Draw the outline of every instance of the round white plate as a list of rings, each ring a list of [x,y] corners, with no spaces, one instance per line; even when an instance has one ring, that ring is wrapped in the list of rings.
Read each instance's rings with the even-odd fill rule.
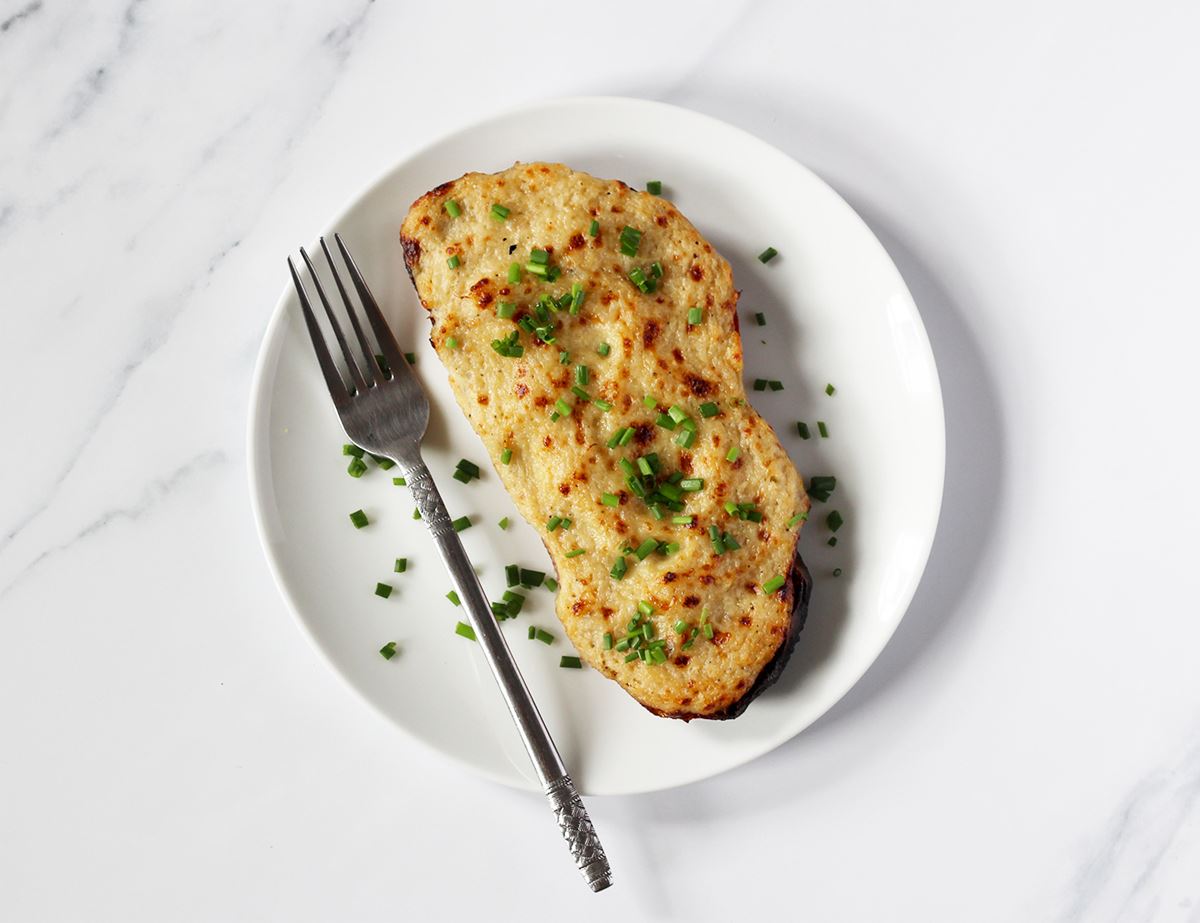
[[[740,290],[746,378],[780,378],[784,391],[748,392],[756,408],[771,422],[803,475],[835,474],[839,483],[829,503],[816,503],[800,547],[816,581],[807,625],[781,681],[732,722],[682,722],[655,717],[595,671],[559,669],[559,657],[572,652],[553,613],[551,592],[531,589],[521,617],[505,623],[505,633],[569,769],[585,794],[645,792],[691,782],[743,764],[788,740],[828,710],[866,671],[900,622],[922,574],[938,520],[944,472],[944,422],[937,373],[924,328],[906,286],[882,246],[848,205],[809,170],[755,137],[711,118],[664,104],[618,97],[546,102],[486,121],[444,139],[397,165],[329,224],[345,238],[386,311],[403,348],[412,350],[434,409],[424,451],[453,516],[469,515],[476,524],[461,537],[493,599],[505,589],[504,564],[551,570],[539,535],[517,515],[452,394],[427,338],[429,325],[404,270],[397,230],[412,200],[440,183],[469,171],[499,171],[516,161],[548,160],[640,187],[653,178],[731,263]],[[266,555],[281,591],[311,638],[345,680],[407,733],[492,779],[523,788],[536,788],[530,767],[477,647],[453,632],[464,613],[445,598],[450,585],[407,491],[375,466],[358,481],[346,476],[342,434],[288,283],[266,333],[254,379],[249,430],[251,494]],[[462,456],[482,465],[482,479],[463,486],[450,476]],[[836,508],[845,519],[831,548],[825,516]],[[530,624],[553,630],[553,646],[526,639]],[[347,515],[362,507],[372,525],[355,531]],[[386,601],[372,593],[379,580],[397,588]],[[393,639],[401,652],[389,662],[377,651]],[[780,252],[768,266],[755,258],[769,244]],[[797,420],[810,424],[812,440],[798,438]],[[392,573],[397,556],[408,557],[408,572]],[[817,420],[827,423],[829,438],[817,437]],[[507,532],[496,525],[506,515],[513,521]]]

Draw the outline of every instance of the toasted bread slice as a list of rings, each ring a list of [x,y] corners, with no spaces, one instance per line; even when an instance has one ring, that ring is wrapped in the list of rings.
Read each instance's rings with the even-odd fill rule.
[[[743,360],[731,268],[668,200],[558,165],[533,162],[493,174],[470,173],[417,199],[402,224],[401,237],[407,269],[433,324],[431,340],[446,368],[456,398],[482,440],[519,511],[542,535],[558,573],[557,615],[582,658],[659,716],[733,718],[780,673],[803,622],[811,583],[796,552],[800,529],[810,507],[801,479],[770,426],[748,404],[742,382]]]

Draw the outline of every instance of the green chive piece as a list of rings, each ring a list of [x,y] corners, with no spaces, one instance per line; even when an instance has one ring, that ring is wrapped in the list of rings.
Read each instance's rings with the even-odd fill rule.
[[[513,452],[511,448],[506,448],[502,450],[500,460],[503,465],[509,465],[511,461]]]
[[[625,428],[618,428],[609,439],[606,444],[607,448],[612,449],[617,447],[621,437],[625,431]]]
[[[603,634],[602,645],[604,650],[612,650],[613,646],[613,637],[611,632],[607,632]]]
[[[417,520],[421,520],[422,518],[419,508],[415,508],[412,515],[412,519]]]
[[[621,231],[619,240],[621,252],[625,255],[632,256],[636,255],[640,242],[642,236],[642,232],[630,226],[625,226]]]
[[[498,525],[501,530],[507,530],[509,525],[510,521],[508,517],[504,517],[499,520]]]
[[[739,446],[732,446],[726,454],[726,460],[732,463],[738,460],[741,451]]]
[[[472,520],[467,516],[462,516],[452,521],[451,525],[455,532],[460,532],[472,527]]]
[[[839,511],[835,509],[830,512],[826,518],[826,523],[832,532],[837,532],[843,524],[844,520]]]
[[[345,456],[352,456],[361,459],[365,455],[365,450],[352,444],[344,444],[342,454]]]
[[[582,668],[582,662],[578,656],[563,655],[560,659],[560,668],[578,669]]]
[[[569,530],[572,524],[572,519],[568,517],[563,517],[561,524],[561,528],[564,530]]]
[[[545,249],[537,248],[531,248],[530,261],[540,265],[547,265],[549,262],[549,253]]]
[[[558,398],[555,403],[555,410],[562,416],[569,416],[572,410],[571,406],[562,398]]]
[[[451,336],[446,338],[445,344],[448,348],[453,350],[459,348],[461,344],[459,340],[455,337]]]
[[[694,442],[695,436],[695,430],[684,429],[676,435],[674,442],[684,448],[690,448]]]
[[[658,180],[653,180],[646,183],[646,191],[651,194],[657,196],[662,194],[662,182]]]
[[[619,442],[619,446],[625,446],[631,441],[635,433],[634,427],[626,427],[622,433]]]
[[[784,575],[777,575],[761,585],[763,592],[769,595],[780,589],[786,581]]]
[[[723,554],[726,550],[721,538],[720,532],[715,525],[710,525],[708,530],[711,542],[715,553],[719,555]]]
[[[623,578],[627,571],[627,564],[624,556],[619,556],[615,561],[610,571],[610,576],[614,579],[619,581]]]
[[[657,549],[658,543],[656,539],[648,538],[641,543],[634,552],[639,561],[643,560],[652,552]]]
[[[448,199],[444,204],[444,210],[453,218],[458,218],[461,214],[461,210],[459,205],[454,199]]]
[[[396,642],[392,641],[385,644],[379,651],[385,660],[390,660],[397,654],[396,646]]]
[[[476,640],[476,635],[472,627],[460,621],[456,623],[455,633],[460,636],[468,639],[474,641]]]
[[[558,588],[558,584],[556,580],[551,577],[547,577],[545,581],[544,585],[548,590],[552,592],[556,592]]]
[[[507,617],[512,618],[516,617],[522,609],[526,599],[523,595],[510,591],[506,591],[503,596],[505,607]]]
[[[758,326],[766,326],[766,322],[765,315],[761,312],[757,312],[755,315],[755,319]]]
[[[461,459],[456,465],[456,470],[461,471],[471,478],[478,478],[480,474],[480,468],[475,464],[466,459]]]
[[[698,307],[692,307],[688,310],[687,319],[688,326],[698,325],[703,322],[704,316],[703,308]]]
[[[613,408],[612,404],[604,400],[597,398],[593,398],[593,402],[602,412],[610,412]]]
[[[717,415],[720,411],[718,405],[713,402],[705,402],[700,405],[699,410],[702,417],[709,418]]]
[[[808,495],[814,499],[824,502],[828,500],[836,486],[836,477],[832,476],[813,476],[810,481],[807,491]]]
[[[624,658],[624,662],[629,663],[638,659],[640,654],[636,651],[633,651]]]
[[[393,588],[391,585],[383,583],[377,583],[374,591],[375,595],[386,599],[391,595]]]
[[[657,407],[657,401],[652,395],[645,395],[642,400],[643,405],[648,409],[652,410]]]
[[[402,573],[406,572],[408,563],[407,558],[401,557],[395,559],[394,566],[394,573]]]
[[[657,260],[651,264],[650,269],[651,276],[655,278],[661,278],[663,274],[663,270],[661,265]]]
[[[528,640],[533,640],[536,635],[536,628],[532,625],[528,627],[527,636]]]
[[[704,634],[705,638],[710,640],[713,638],[714,632],[711,623],[705,623],[702,628],[702,633]]]
[[[837,545],[838,541],[837,536],[831,536],[827,541],[827,546],[833,547]]]
[[[758,255],[758,260],[764,264],[768,262],[778,255],[778,251],[772,247],[767,247],[763,252]]]
[[[667,412],[673,421],[677,424],[688,418],[688,414],[684,409],[678,405],[672,405]]]
[[[687,622],[682,620],[678,620],[674,623],[673,628],[676,634],[685,634],[688,630],[689,627]]]
[[[354,478],[360,478],[367,470],[367,465],[360,458],[352,457],[350,463],[347,468],[347,473]]]
[[[577,384],[581,386],[586,386],[589,382],[590,373],[588,366],[580,364],[575,367],[575,379]]]
[[[768,383],[770,390],[775,391],[780,391],[784,389],[784,385],[780,381],[776,380],[769,380]]]
[[[669,430],[674,430],[676,427],[676,421],[666,413],[659,413],[655,422],[659,426]]]
[[[546,573],[536,570],[520,568],[519,571],[521,585],[527,588],[534,588],[542,585],[546,577]]]
[[[601,496],[601,504],[611,507],[616,507],[620,505],[620,498],[616,495],[609,493],[603,493]]]
[[[520,584],[520,568],[515,564],[510,564],[505,566],[506,586],[510,588]]]
[[[549,645],[553,643],[555,639],[553,634],[541,628],[536,628],[534,634],[533,638],[547,645]]]
[[[798,524],[807,520],[808,516],[807,512],[803,512],[795,515],[788,520],[787,524],[787,528],[791,529]]]
[[[559,363],[562,365],[568,365],[570,361],[570,353],[565,350],[560,351],[559,358]]]
[[[394,486],[407,486],[406,478],[402,477],[395,477],[391,480]]]
[[[642,616],[647,617],[654,614],[654,608],[648,601],[642,600],[637,603],[637,610]]]
[[[547,265],[530,261],[525,264],[525,270],[544,279],[549,276],[549,269]]]
[[[726,550],[736,550],[740,549],[740,545],[729,532],[724,532],[721,541]]]
[[[589,393],[580,386],[576,385],[571,388],[572,393],[576,395],[582,402],[591,402],[591,397]]]
[[[457,269],[461,262],[460,258],[457,254],[453,254],[447,259],[447,263],[450,269]]]
[[[758,391],[765,391],[767,387],[768,382],[764,379],[755,379],[753,383],[753,390]]]
[[[704,484],[704,480],[700,478],[692,478],[688,479],[684,479],[679,482],[679,488],[686,492],[695,492],[703,489]]]
[[[490,211],[491,216],[496,220],[503,221],[509,216],[510,210],[505,206],[498,204],[492,204]]]
[[[507,274],[507,278],[510,283],[520,283],[521,279],[521,265],[517,262],[512,262],[508,268]]]
[[[586,553],[585,549],[576,548],[569,552],[564,555],[567,558],[571,558],[576,557],[582,555]]]
[[[836,389],[831,383],[827,383],[825,387],[825,392],[828,396],[832,396],[836,393]]]
[[[588,234],[589,236],[594,238],[598,235],[600,227],[598,220],[593,219],[589,225]]]
[[[798,421],[796,425],[798,434],[801,438],[807,440],[811,438],[811,433],[807,423],[803,421]]]
[[[498,303],[497,314],[499,318],[509,319],[513,317],[516,309],[516,304],[511,302],[502,302]]]
[[[688,525],[693,523],[694,519],[693,515],[676,515],[671,518],[672,523],[675,524]]]
[[[842,568],[838,567],[833,569],[832,576],[836,577],[840,577],[843,572]]]
[[[817,424],[819,434],[823,438],[828,438],[828,429],[826,423],[823,421],[818,421]]]
[[[393,467],[395,467],[395,462],[384,456],[370,454],[370,456],[377,464],[381,470],[388,470]]]
[[[553,516],[549,518],[546,527],[549,532],[553,532],[560,527],[563,522],[563,518],[559,516]]]
[[[446,598],[455,606],[461,606],[461,601],[456,591],[452,589],[446,594]]]
[[[361,529],[369,524],[369,519],[363,510],[359,509],[349,514],[351,521],[356,529]]]
[[[610,354],[611,348],[607,342],[601,342],[597,348],[597,352],[601,357],[606,357]]]

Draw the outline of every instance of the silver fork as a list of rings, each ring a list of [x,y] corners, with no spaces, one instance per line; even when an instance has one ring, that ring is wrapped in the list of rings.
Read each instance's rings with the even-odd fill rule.
[[[392,459],[402,468],[423,519],[432,534],[478,640],[512,716],[577,866],[594,892],[611,886],[611,869],[586,810],[516,664],[429,471],[419,451],[429,418],[429,402],[418,380],[409,367],[359,269],[338,233],[335,239],[382,355],[390,369],[390,377],[381,370],[325,239],[319,240],[351,325],[358,351],[348,342],[307,252],[301,247],[302,255],[349,373],[350,385],[343,379],[323,335],[302,280],[290,256],[287,261],[317,358],[347,437],[370,453]]]

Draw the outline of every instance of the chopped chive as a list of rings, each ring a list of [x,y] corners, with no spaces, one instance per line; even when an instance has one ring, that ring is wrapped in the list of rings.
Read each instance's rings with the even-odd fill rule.
[[[455,606],[461,606],[461,601],[456,591],[452,589],[446,594],[446,598]]]
[[[572,519],[568,517],[563,517],[561,524],[561,527],[564,531],[570,529],[572,523]]]
[[[714,632],[711,623],[706,623],[702,626],[701,630],[705,637],[705,638],[710,640],[713,638]]]
[[[459,348],[461,344],[459,340],[455,337],[451,336],[446,338],[445,344],[448,348],[453,350]]]
[[[711,542],[715,553],[719,555],[723,554],[726,550],[721,538],[720,532],[715,525],[710,525],[708,530]]]
[[[626,427],[622,433],[618,443],[621,447],[627,445],[632,439],[635,433],[634,427]]]
[[[618,428],[612,435],[606,443],[606,447],[610,449],[616,448],[619,444],[621,438],[627,428]]]
[[[551,592],[556,592],[558,588],[558,584],[556,580],[551,577],[547,577],[543,585]]]
[[[451,525],[455,532],[460,532],[472,527],[472,520],[467,516],[462,516],[452,521]]]
[[[572,393],[582,401],[587,402],[591,402],[591,396],[586,390],[579,386],[576,385],[571,388]]]
[[[819,433],[822,438],[828,438],[828,434],[829,435],[826,423],[823,421],[818,421],[817,425]]]
[[[516,309],[516,304],[511,302],[503,302],[503,301],[498,304],[497,313],[498,317],[508,319],[513,317]]]
[[[769,595],[780,589],[786,581],[784,576],[778,575],[765,582],[762,586],[763,592]]]
[[[811,433],[807,423],[803,421],[798,421],[796,425],[798,434],[801,438],[807,440],[811,438]]]
[[[813,476],[810,481],[807,492],[810,497],[823,502],[828,500],[836,486],[836,477],[832,476]]]
[[[407,482],[405,477],[395,477],[391,480],[394,486],[407,486]]]
[[[367,465],[363,462],[361,458],[352,457],[347,469],[347,473],[354,478],[360,478],[367,470]]]
[[[611,650],[613,647],[613,637],[611,632],[605,632],[602,639],[602,646],[604,650]]]
[[[342,454],[345,456],[352,456],[361,459],[365,455],[365,450],[353,444],[344,444]]]
[[[613,408],[612,404],[604,400],[597,398],[593,398],[593,402],[602,412],[610,412]]]
[[[568,365],[570,362],[570,353],[565,350],[559,352],[559,363],[562,365]]]
[[[684,448],[690,448],[694,442],[695,436],[695,430],[684,429],[675,436],[674,442]]]
[[[558,398],[555,403],[555,411],[561,416],[569,416],[572,410],[571,406],[562,398]]]
[[[378,652],[387,660],[392,659],[397,653],[395,640],[385,644]]]
[[[460,621],[456,623],[455,633],[460,636],[468,639],[474,641],[476,640],[476,635],[472,627]]]
[[[545,249],[537,248],[531,248],[530,261],[537,264],[546,265],[549,263],[549,254]]]
[[[404,573],[407,569],[407,558],[401,557],[395,559],[394,566],[394,573]]]
[[[679,488],[686,492],[695,492],[701,490],[704,485],[704,480],[700,478],[692,478],[688,479],[684,479],[679,482]]]
[[[652,410],[657,407],[657,399],[650,395],[645,395],[642,400],[643,405],[648,409]]]
[[[644,457],[639,457],[636,462],[638,469],[642,475],[647,476],[654,474],[654,470],[648,458]]]
[[[722,536],[722,544],[726,550],[736,550],[740,549],[740,545],[729,532],[724,532]]]
[[[521,280],[521,265],[517,262],[511,262],[508,268],[507,278],[510,283],[519,283]]]
[[[642,600],[637,603],[637,611],[643,616],[648,617],[654,613],[654,608],[648,601]]]
[[[563,655],[560,659],[560,668],[580,669],[582,665],[580,658],[576,656]]]
[[[615,561],[610,571],[610,576],[614,579],[619,581],[623,578],[627,571],[627,564],[624,556],[619,556]]]
[[[668,542],[663,545],[663,552],[668,556],[676,553],[681,548],[680,543],[676,542]]]
[[[737,461],[741,451],[739,446],[732,446],[726,454],[726,460],[732,463],[733,462]]]
[[[356,529],[361,529],[369,524],[369,519],[363,510],[359,509],[349,514],[350,519]]]
[[[671,518],[672,523],[675,524],[687,525],[693,523],[694,519],[693,515],[676,515]]]
[[[683,620],[678,620],[674,623],[673,628],[676,634],[684,634],[687,632],[689,627],[687,622]]]
[[[536,635],[536,629],[534,626],[530,625],[527,632],[527,638],[532,641]]]
[[[390,584],[383,583],[377,583],[374,591],[375,595],[379,596],[386,599],[391,595],[393,588]]]
[[[520,568],[515,564],[510,564],[505,566],[506,586],[510,588],[520,584]]]
[[[658,180],[653,180],[646,183],[646,191],[651,194],[656,196],[662,194],[662,182]]]
[[[549,518],[546,527],[548,532],[553,532],[560,527],[563,521],[563,518],[559,516],[553,516]]]
[[[496,220],[503,221],[509,216],[510,210],[505,206],[498,204],[492,204],[490,211],[491,216]]]
[[[659,426],[669,430],[674,430],[677,424],[675,420],[665,413],[659,413],[655,422]]]
[[[411,518],[414,520],[421,520],[422,518],[419,508],[414,508],[414,510]]]
[[[571,551],[566,553],[563,557],[570,558],[576,557],[586,553],[586,549],[575,548]]]
[[[843,572],[842,568],[838,567],[833,569],[832,576],[836,577],[840,577]]]
[[[839,511],[835,509],[830,512],[826,518],[826,523],[832,532],[837,532],[842,525],[844,521]]]
[[[699,410],[702,417],[709,418],[717,415],[720,411],[718,405],[713,402],[705,402],[700,405]]]
[[[519,568],[519,581],[521,585],[527,588],[534,588],[542,585],[546,577],[545,573],[540,571],[523,568]]]
[[[503,517],[499,520],[498,525],[501,530],[507,530],[509,525],[510,521],[508,517]]]
[[[597,348],[597,352],[601,357],[606,357],[610,354],[611,346],[606,342],[601,342]]]
[[[461,214],[461,210],[459,205],[454,199],[449,199],[445,201],[444,206],[445,211],[453,218],[458,218]]]
[[[457,254],[453,254],[447,259],[447,263],[450,269],[457,269],[461,262],[460,258]]]
[[[703,322],[704,313],[702,308],[698,307],[692,307],[688,310],[687,317],[687,324],[690,326],[698,325]]]
[[[654,261],[650,267],[650,273],[653,278],[661,278],[663,274],[663,270],[661,265],[658,261]]]
[[[765,315],[761,312],[757,312],[755,315],[755,319],[758,326],[766,326],[766,322]]]
[[[755,379],[753,383],[753,390],[758,391],[765,391],[767,387],[768,382],[764,379]]]
[[[512,448],[506,448],[502,450],[500,458],[502,464],[506,465],[510,464],[512,457]]]
[[[667,412],[673,421],[677,424],[684,420],[689,416],[683,408],[678,405],[672,405]]]
[[[546,630],[539,628],[535,629],[533,637],[537,640],[547,645],[553,644],[554,639],[554,635]]]
[[[656,539],[648,538],[641,543],[634,552],[639,561],[643,560],[652,552],[657,549],[658,543]]]
[[[503,596],[507,618],[515,618],[521,611],[526,600],[523,595],[510,591],[506,591]]]
[[[575,366],[575,380],[578,385],[585,386],[589,383],[590,372],[588,366],[580,364]]]
[[[475,464],[466,459],[461,459],[456,465],[456,470],[461,471],[472,478],[478,478],[480,474],[480,468]]]
[[[807,512],[801,512],[790,518],[787,523],[787,528],[791,529],[799,523],[807,520],[808,516]]]
[[[638,659],[640,654],[636,651],[633,651],[624,657],[624,662],[629,663]]]
[[[831,536],[827,541],[827,546],[833,547],[837,545],[838,541],[837,536]]]
[[[593,219],[589,225],[588,234],[589,236],[594,238],[598,235],[600,227],[598,220]]]
[[[377,464],[381,470],[388,470],[395,466],[395,462],[384,456],[370,454],[370,456]]]
[[[632,256],[636,255],[640,242],[642,236],[642,232],[630,226],[625,226],[621,231],[619,239],[621,252],[625,255]]]
[[[768,262],[778,255],[778,251],[772,247],[767,247],[763,252],[758,255],[758,260],[764,264]]]
[[[836,389],[831,383],[827,383],[825,387],[825,392],[828,396],[832,396],[836,393]]]
[[[611,507],[616,507],[620,505],[620,498],[616,495],[609,493],[603,493],[601,496],[601,504]]]

